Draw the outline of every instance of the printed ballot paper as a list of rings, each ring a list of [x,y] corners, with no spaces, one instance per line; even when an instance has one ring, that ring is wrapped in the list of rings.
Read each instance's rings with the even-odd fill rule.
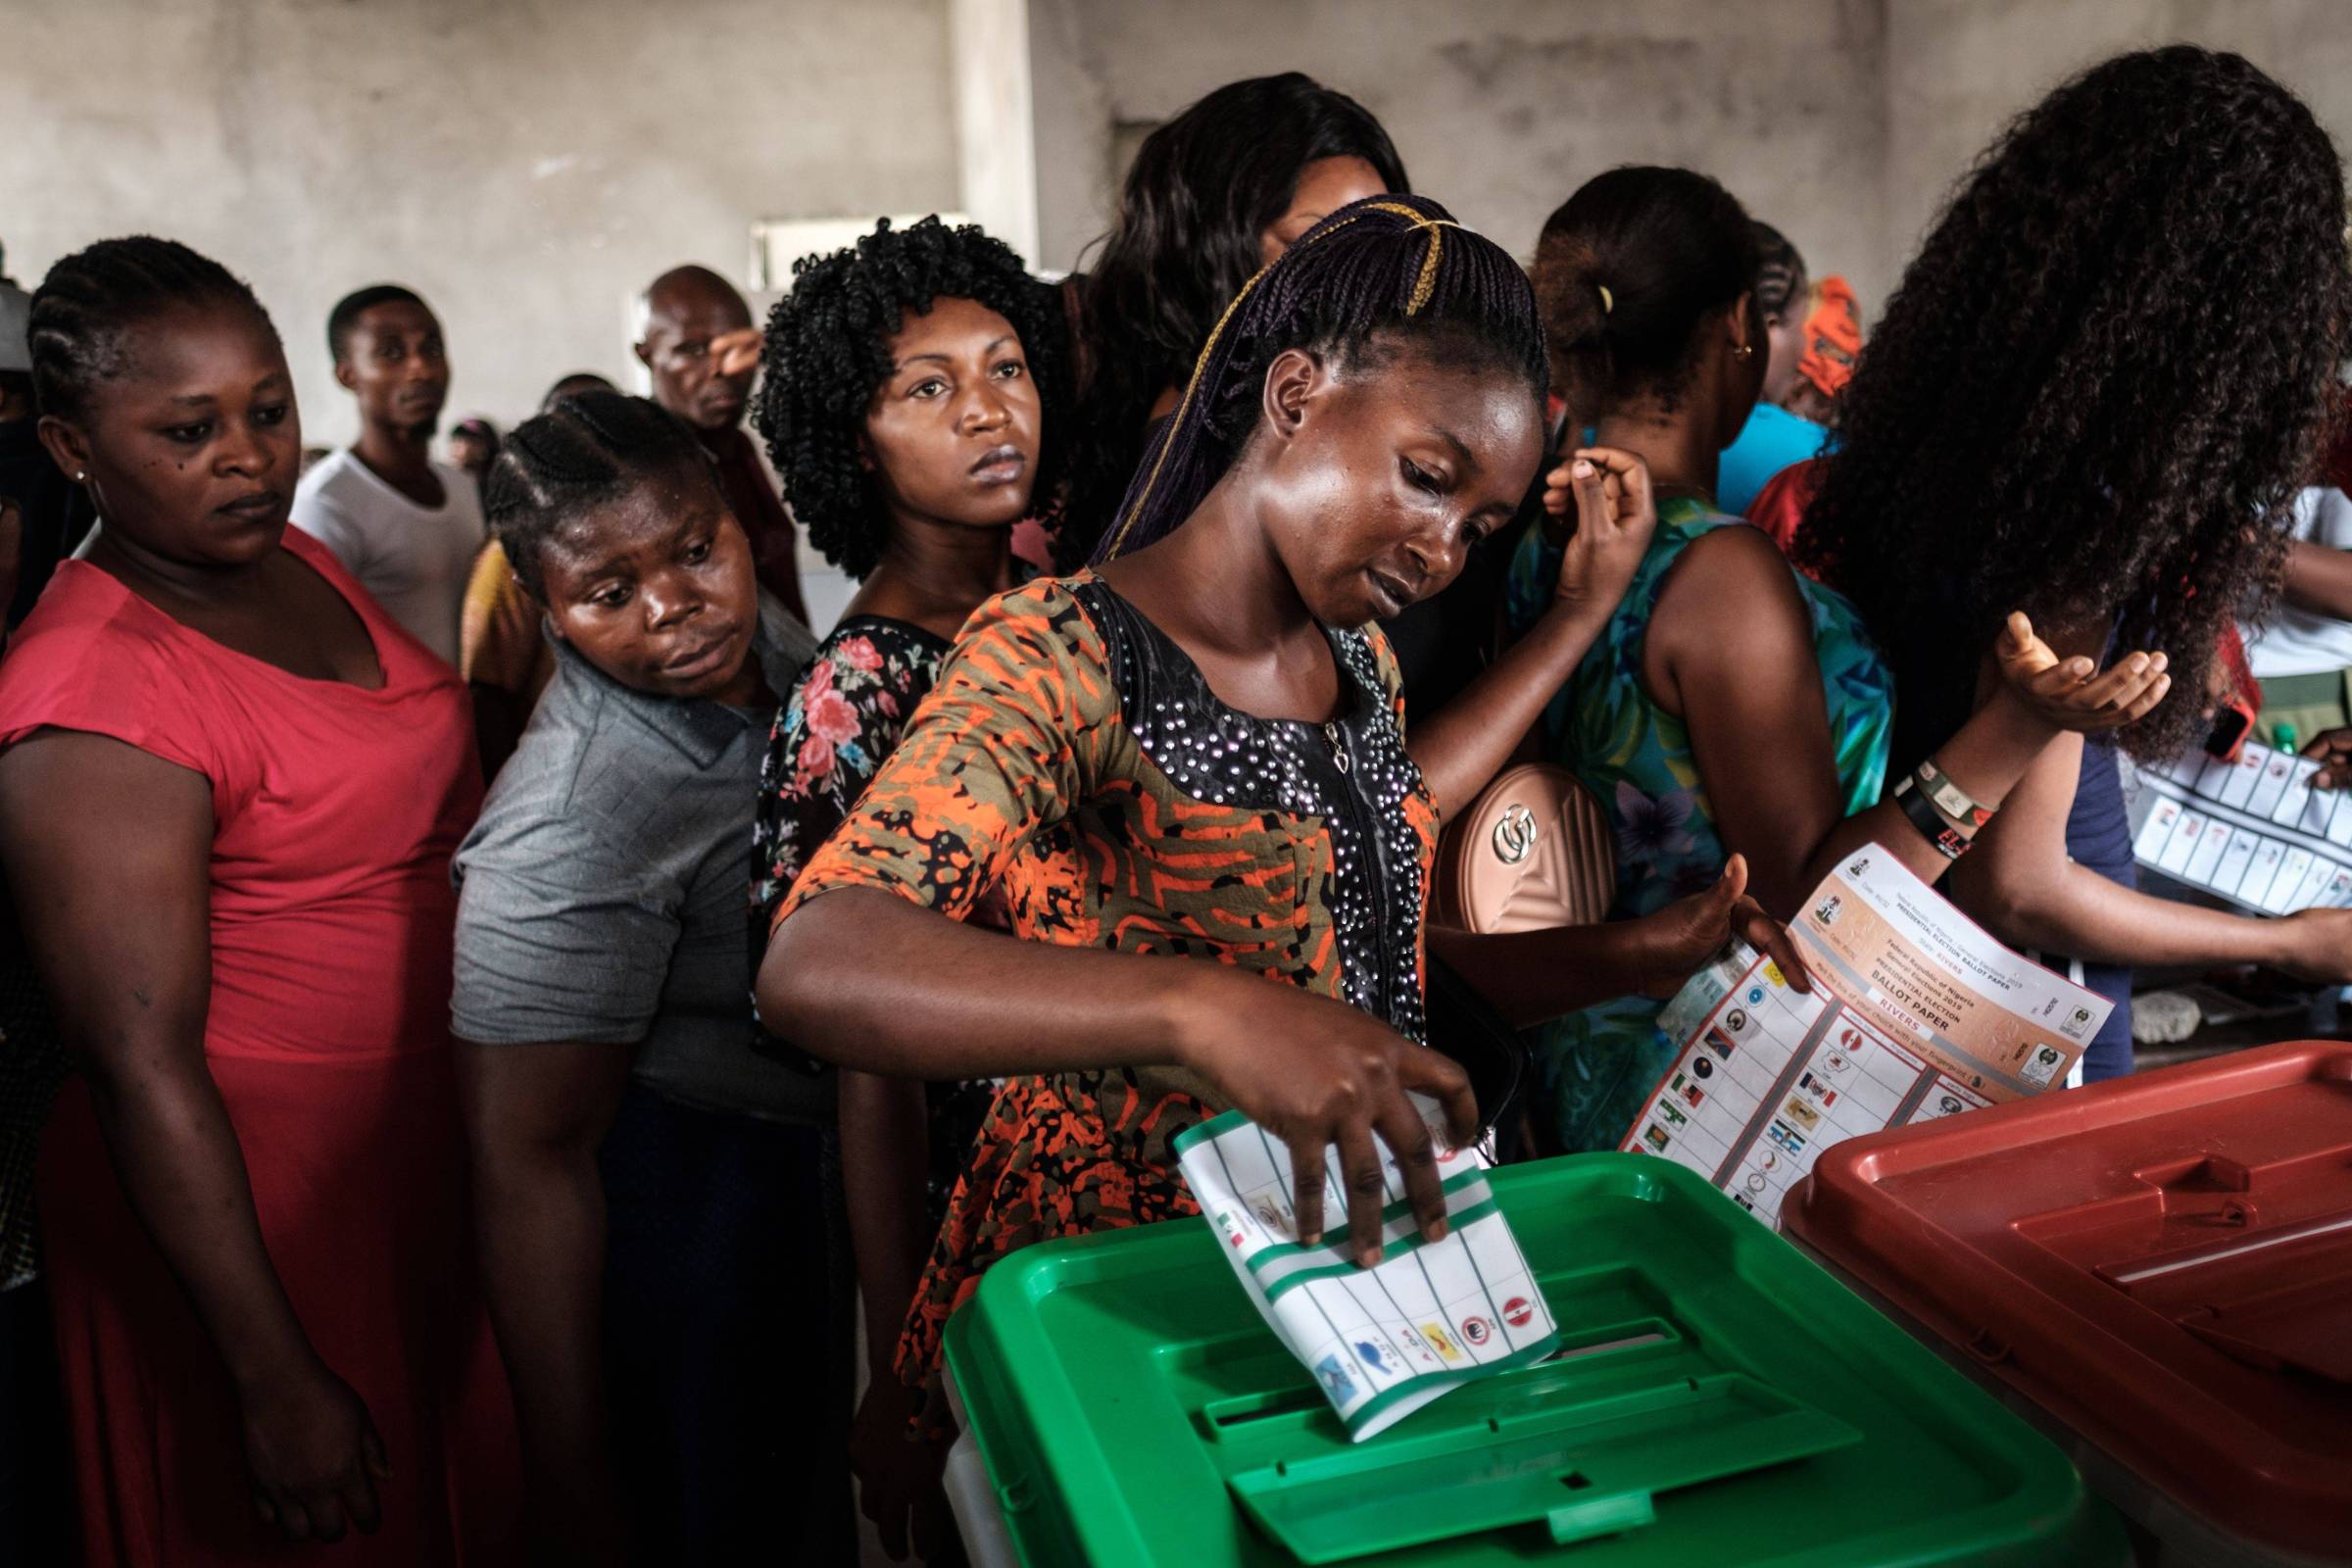
[[[2165,768],[2141,768],[2130,809],[2138,864],[2256,913],[2285,914],[2313,907],[2352,907],[2352,792],[2312,788],[2320,762],[2248,742],[2232,762],[2192,750]]]
[[[1227,1112],[1179,1136],[1175,1144],[1183,1173],[1240,1280],[1282,1343],[1314,1376],[1354,1441],[1364,1440],[1467,1380],[1542,1359],[1559,1346],[1557,1327],[1487,1180],[1488,1163],[1476,1149],[1439,1150],[1449,1223],[1446,1238],[1433,1244],[1422,1239],[1394,1160],[1382,1145],[1386,1181],[1382,1262],[1367,1271],[1353,1262],[1346,1220],[1346,1186],[1335,1152],[1326,1150],[1326,1240],[1312,1248],[1298,1244],[1291,1200],[1292,1157],[1285,1144],[1237,1112]]]
[[[1696,1168],[1758,1218],[1777,1225],[1783,1196],[1807,1173],[1820,1149],[1861,1133],[1932,1119],[2040,1092],[2062,1081],[2110,1011],[2110,1002],[2011,952],[1969,920],[1883,850],[1861,850],[1819,885],[1791,928],[1813,982],[1809,996],[1790,989],[1776,965],[1743,946],[1692,978],[1660,1015],[1659,1025],[1681,1048],[1622,1146]]]

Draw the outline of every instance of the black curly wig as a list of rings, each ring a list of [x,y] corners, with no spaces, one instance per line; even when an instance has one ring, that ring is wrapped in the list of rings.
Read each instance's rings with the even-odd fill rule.
[[[1014,252],[976,226],[947,227],[934,217],[896,230],[887,219],[850,249],[795,263],[793,290],[772,308],[765,326],[761,382],[752,411],[794,514],[824,558],[856,579],[865,578],[884,555],[888,517],[875,475],[860,465],[858,444],[871,399],[892,368],[887,344],[908,314],[924,315],[936,299],[968,299],[1004,317],[1015,329],[1039,396],[1043,428],[1031,503],[1033,514],[1048,515],[1058,491],[1061,457],[1069,436],[1066,328],[1055,290],[1030,276]]]
[[[2199,700],[2224,628],[2266,604],[2281,573],[2292,496],[2309,478],[2352,315],[2340,158],[2302,102],[2240,56],[2173,47],[2120,56],[2071,79],[2012,124],[1956,191],[1904,277],[1837,409],[1839,450],[1828,461],[1795,552],[1857,601],[1898,677],[1895,768],[1909,768],[1971,711],[1982,654],[2012,608],[2049,625],[2114,627],[2117,649],[2162,649],[2171,657],[2177,695],[2121,736],[2135,757],[2178,755],[2200,730]]]

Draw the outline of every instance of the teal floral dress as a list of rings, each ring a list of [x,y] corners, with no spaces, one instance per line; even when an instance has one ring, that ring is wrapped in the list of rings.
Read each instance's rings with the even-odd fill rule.
[[[1575,774],[1604,806],[1614,828],[1617,865],[1612,920],[1642,916],[1711,885],[1728,858],[1696,769],[1686,724],[1653,704],[1641,677],[1644,634],[1672,566],[1691,542],[1718,527],[1748,525],[1692,499],[1661,502],[1656,533],[1617,612],[1540,721],[1545,758]],[[1550,1022],[1530,1032],[1555,1138],[1566,1152],[1617,1148],[1672,1057],[1672,1046],[1655,1024],[1662,1003],[1628,997]],[[1800,575],[1794,578],[1810,612],[1816,656],[1823,674],[1837,770],[1848,814],[1879,801],[1892,729],[1892,676],[1847,599]],[[1530,626],[1551,601],[1561,550],[1532,528],[1511,563],[1505,603],[1515,635]]]

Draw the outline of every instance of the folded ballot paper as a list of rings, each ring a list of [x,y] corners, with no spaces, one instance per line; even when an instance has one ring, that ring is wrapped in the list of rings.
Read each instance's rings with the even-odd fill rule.
[[[1292,1160],[1285,1144],[1237,1112],[1227,1112],[1179,1136],[1175,1145],[1183,1173],[1242,1283],[1283,1344],[1312,1372],[1353,1440],[1361,1442],[1463,1382],[1546,1357],[1560,1343],[1555,1322],[1487,1179],[1489,1163],[1476,1149],[1439,1152],[1450,1224],[1444,1240],[1431,1244],[1422,1238],[1394,1160],[1382,1145],[1387,1183],[1382,1263],[1367,1271],[1352,1261],[1346,1219],[1346,1185],[1334,1151],[1326,1150],[1326,1241],[1311,1248],[1298,1244],[1291,1200]]]

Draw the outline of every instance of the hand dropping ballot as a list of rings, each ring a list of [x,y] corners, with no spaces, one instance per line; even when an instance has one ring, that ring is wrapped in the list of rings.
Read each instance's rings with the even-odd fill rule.
[[[1241,1282],[1284,1345],[1313,1375],[1355,1442],[1372,1436],[1452,1388],[1475,1378],[1541,1359],[1559,1346],[1557,1327],[1487,1180],[1488,1162],[1476,1149],[1439,1150],[1449,1225],[1444,1240],[1430,1243],[1421,1236],[1394,1159],[1381,1144],[1385,1177],[1383,1261],[1369,1270],[1354,1263],[1344,1222],[1326,1232],[1327,1242],[1308,1248],[1298,1241],[1290,1191],[1292,1160],[1286,1145],[1237,1112],[1228,1112],[1181,1135],[1175,1145],[1184,1175]],[[1326,1150],[1327,1193],[1348,1191],[1335,1152]]]
[[[1794,992],[1774,964],[1743,945],[1691,979],[1658,1018],[1679,1051],[1621,1148],[1659,1155],[1697,1170],[1760,1219],[1776,1225],[1785,1194],[1807,1174],[1820,1150],[1844,1139],[2032,1095],[2062,1083],[2112,1008],[2110,1002],[2013,953],[1973,923],[1886,852],[1866,848],[1817,886],[1791,929],[1809,970],[1812,994]]]

